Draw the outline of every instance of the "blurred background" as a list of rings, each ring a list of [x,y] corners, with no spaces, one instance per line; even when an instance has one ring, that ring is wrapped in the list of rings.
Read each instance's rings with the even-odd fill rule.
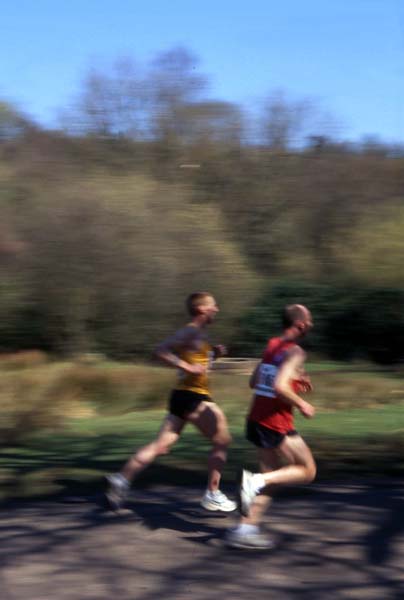
[[[104,70],[90,69],[81,82],[77,97],[61,113],[60,128],[44,127],[6,100],[0,103],[0,255],[2,274],[0,282],[0,349],[9,352],[33,348],[60,355],[100,352],[114,358],[148,357],[155,343],[186,318],[182,301],[192,290],[207,289],[217,296],[222,311],[214,332],[226,341],[232,354],[256,355],[277,324],[280,309],[285,302],[301,301],[312,309],[316,323],[313,346],[319,354],[349,359],[357,357],[386,362],[401,360],[404,329],[403,231],[404,147],[371,139],[343,142],[310,100],[294,100],[283,91],[270,94],[255,113],[230,100],[212,100],[206,93],[208,79],[198,65],[198,59],[188,48],[176,47],[159,53],[141,70],[128,58],[118,60]]]

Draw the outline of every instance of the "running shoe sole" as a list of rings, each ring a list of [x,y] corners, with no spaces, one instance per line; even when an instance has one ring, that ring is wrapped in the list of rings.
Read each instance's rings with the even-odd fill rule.
[[[248,542],[248,540],[243,540],[242,538],[238,539],[233,539],[229,536],[228,540],[225,536],[224,541],[225,545],[229,547],[243,550],[254,551],[266,551],[274,549],[275,544],[269,540],[263,540],[261,544],[260,543]]]
[[[211,502],[202,500],[200,503],[203,508],[209,511],[224,512],[232,512],[237,509],[237,504],[235,504],[235,503],[230,506],[226,506]]]
[[[244,493],[243,491],[245,483],[245,477],[246,471],[243,469],[239,469],[237,476],[237,502],[239,511],[243,517],[249,517],[249,513],[251,504],[251,499],[247,503],[244,498]]]
[[[125,503],[127,494],[123,494],[115,491],[112,477],[110,475],[106,475],[104,478],[109,489],[104,493],[105,502],[108,508],[114,511],[119,511]]]

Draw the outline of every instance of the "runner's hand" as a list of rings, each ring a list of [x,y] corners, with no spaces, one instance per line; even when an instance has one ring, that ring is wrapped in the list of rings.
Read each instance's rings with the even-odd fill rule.
[[[302,415],[306,418],[310,418],[314,416],[315,412],[315,408],[309,403],[305,401],[301,401],[303,402],[298,406],[298,409]]]
[[[310,379],[308,375],[302,375],[300,379],[299,380],[299,384],[303,393],[307,393],[313,391],[313,386]]]
[[[198,364],[194,364],[186,363],[186,365],[182,366],[182,369],[188,373],[197,375],[199,374],[203,374],[207,372],[207,367],[206,365]]]
[[[214,355],[215,359],[226,355],[227,354],[227,350],[226,346],[222,345],[215,345],[213,348]]]

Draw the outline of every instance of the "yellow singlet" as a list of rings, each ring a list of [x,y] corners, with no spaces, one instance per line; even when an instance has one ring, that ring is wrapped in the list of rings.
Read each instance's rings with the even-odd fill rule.
[[[195,348],[181,350],[177,353],[181,359],[191,364],[201,364],[206,366],[209,371],[213,360],[213,353],[211,345],[206,341],[201,339],[196,341]],[[200,374],[192,374],[179,370],[178,382],[174,389],[192,391],[201,394],[210,395],[208,379],[208,374],[207,372]]]

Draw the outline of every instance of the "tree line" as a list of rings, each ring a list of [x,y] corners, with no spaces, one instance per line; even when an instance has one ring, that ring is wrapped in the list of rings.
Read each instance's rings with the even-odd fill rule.
[[[354,143],[339,140],[334,122],[307,100],[291,100],[286,94],[274,93],[263,103],[261,113],[252,115],[239,105],[207,96],[208,80],[199,70],[196,58],[187,50],[178,48],[159,54],[147,69],[123,59],[107,71],[91,70],[83,81],[79,93],[62,112],[60,127],[49,131],[6,102],[0,103],[0,256],[2,275],[0,283],[0,348],[9,350],[35,347],[58,353],[100,351],[116,357],[147,356],[156,341],[184,318],[183,299],[191,289],[210,289],[224,307],[215,331],[229,341],[233,353],[258,353],[266,336],[273,332],[282,302],[302,301],[311,306],[319,325],[314,337],[319,352],[343,358],[366,357],[387,363],[401,359],[403,272],[403,207],[404,153],[373,138]]]

